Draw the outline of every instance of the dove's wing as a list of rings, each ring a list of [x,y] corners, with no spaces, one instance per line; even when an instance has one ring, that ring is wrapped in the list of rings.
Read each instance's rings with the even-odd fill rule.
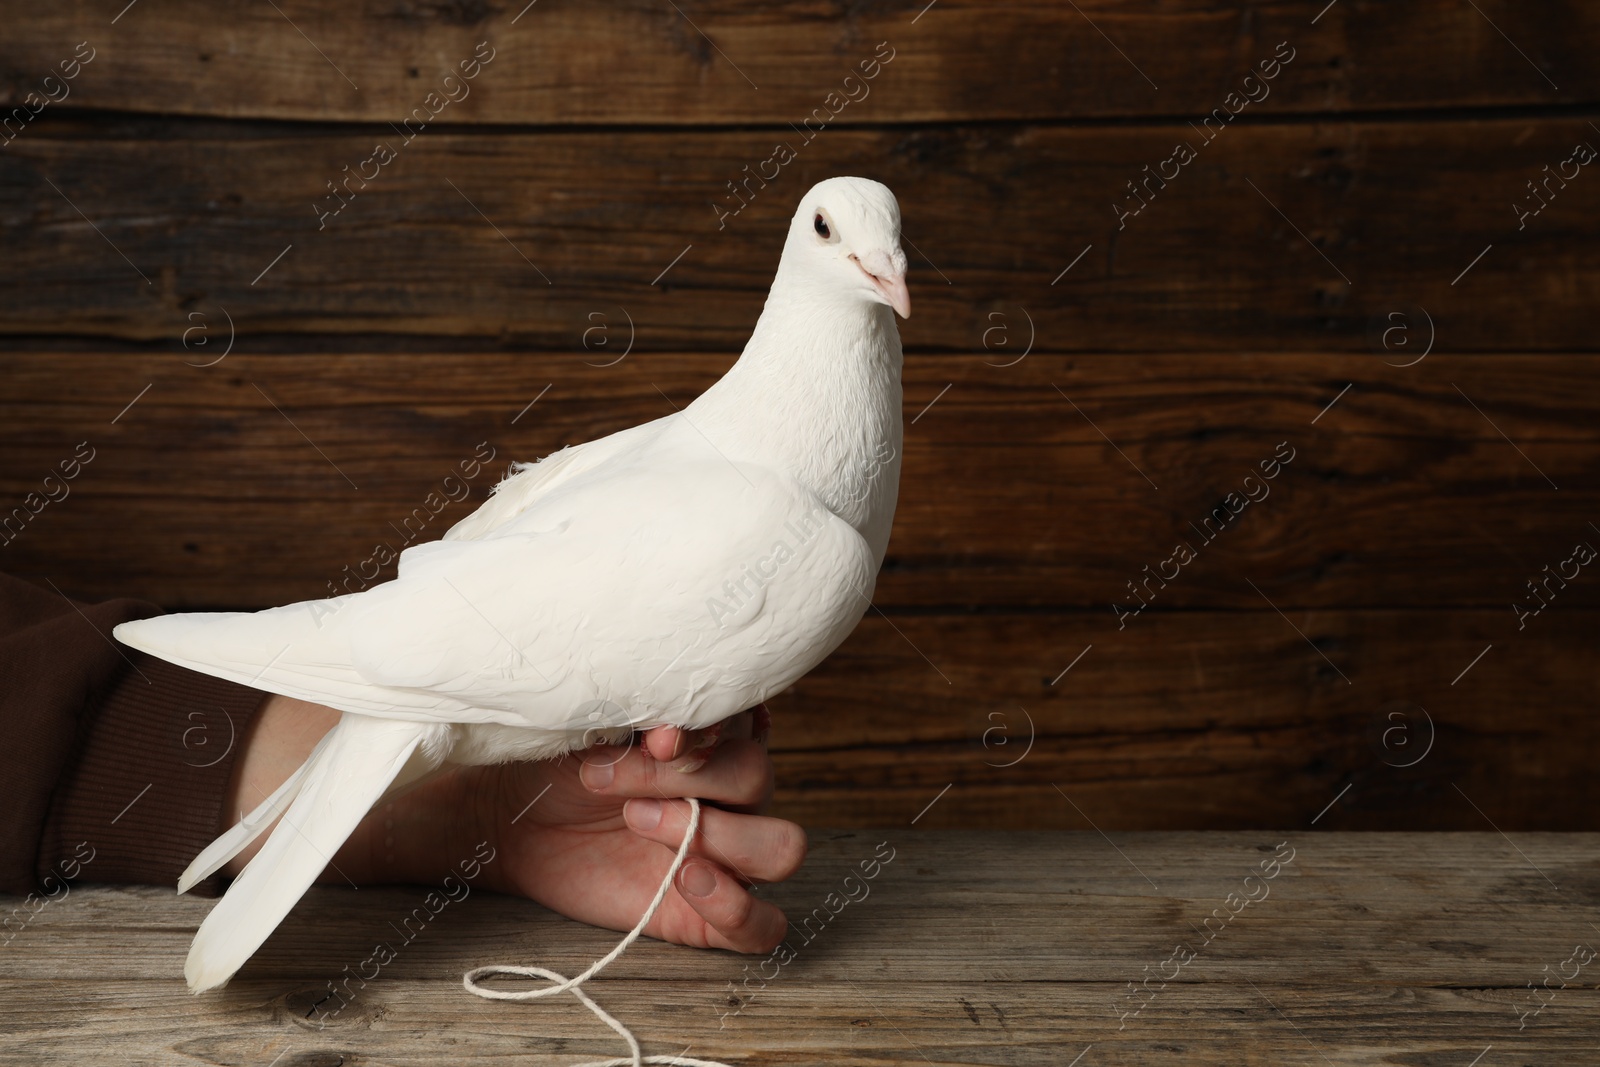
[[[383,694],[349,664],[345,612],[369,592],[294,603],[256,612],[178,613],[122,624],[113,631],[121,642],[191,669],[283,695],[327,703],[348,710],[429,721],[492,722],[522,726],[523,719],[446,698],[430,699],[424,694]],[[641,446],[670,427],[674,414],[588,442],[570,446],[522,468],[495,486],[490,499],[443,534],[443,540],[472,540],[487,537],[527,510],[552,489],[579,477],[602,463]],[[402,571],[413,554],[432,548],[431,542],[402,552]]]
[[[613,458],[647,445],[649,440],[660,435],[677,417],[675,413],[654,421],[625,429],[595,440],[566,447],[531,464],[513,464],[517,471],[496,485],[489,499],[471,514],[459,521],[443,535],[443,540],[476,540],[485,538],[515,518],[551,490]]]
[[[350,662],[372,683],[522,716],[525,725],[572,730],[617,723],[709,725],[786,687],[826,656],[857,623],[870,595],[875,561],[863,538],[799,483],[765,468],[679,454],[675,462],[621,467],[552,493],[483,542],[438,542],[409,552],[397,581],[372,591],[351,615]]]
[[[252,613],[176,613],[123,623],[114,628],[113,634],[120,642],[186,668],[265,691],[324,704],[342,710],[424,722],[525,724],[519,717],[428,694],[387,690],[366,678],[349,662],[349,619],[352,606],[382,586],[366,592],[325,600],[296,603]]]
[[[792,478],[759,466],[732,463],[686,432],[664,434],[647,456],[625,456],[554,487],[481,540],[451,540],[416,546],[403,554],[398,578],[359,594],[243,615],[167,615],[119,627],[118,638],[193,669],[352,712],[416,721],[481,722],[581,731],[600,723],[708,725],[790,685],[843,640],[865,609],[875,573],[873,554],[858,533]]]

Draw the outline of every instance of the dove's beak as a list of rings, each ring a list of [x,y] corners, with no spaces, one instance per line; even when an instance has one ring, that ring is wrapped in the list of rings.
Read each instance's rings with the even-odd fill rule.
[[[910,302],[902,256],[898,264],[885,253],[873,253],[866,257],[865,262],[852,256],[880,296],[904,319],[910,319]]]
[[[887,277],[872,276],[875,287],[902,319],[910,319],[910,298],[904,274]]]

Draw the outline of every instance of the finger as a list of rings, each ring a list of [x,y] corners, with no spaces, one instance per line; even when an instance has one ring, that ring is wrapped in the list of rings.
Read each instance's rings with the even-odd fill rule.
[[[798,824],[775,818],[735,813],[713,808],[703,808],[700,829],[690,847],[690,855],[711,859],[747,883],[776,882],[789,878],[801,867],[807,850],[806,833]],[[631,798],[624,807],[625,822],[637,835],[676,851],[681,843],[691,815],[687,801],[665,801],[654,798]]]
[[[723,741],[754,736],[756,710],[752,709],[737,714],[710,727],[694,730],[673,726],[656,727],[644,732],[641,741],[644,750],[655,759],[670,762],[688,757],[698,751],[712,747]]]
[[[711,946],[747,953],[771,952],[782,941],[787,929],[787,919],[775,905],[757,898],[717,866],[702,859],[687,860],[677,876],[675,886],[679,895],[707,924],[706,940]]]
[[[607,796],[675,798],[693,796],[730,806],[756,808],[770,801],[773,784],[772,764],[764,748],[752,741],[737,739],[709,751],[703,766],[695,766],[695,761],[666,763],[645,756],[639,749],[630,749],[615,761],[605,754],[582,763],[579,776],[584,786],[592,792]]]
[[[663,762],[669,762],[675,760],[692,747],[691,732],[675,726],[662,726],[645,731],[642,736],[642,746],[645,752],[653,758]]]

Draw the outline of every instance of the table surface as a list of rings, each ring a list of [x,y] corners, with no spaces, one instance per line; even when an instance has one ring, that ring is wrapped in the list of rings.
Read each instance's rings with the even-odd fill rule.
[[[1600,1063],[1600,834],[1075,833],[893,832],[815,833],[804,873],[762,893],[789,911],[792,953],[762,960],[642,941],[585,988],[635,1032],[648,1054],[683,1054],[736,1064],[1275,1065],[1383,1064],[1449,1067]],[[272,1067],[348,1064],[509,1064],[557,1067],[626,1054],[623,1043],[569,995],[530,1003],[487,1002],[461,990],[462,971],[486,963],[529,963],[575,975],[618,940],[524,901],[478,891],[456,901],[422,887],[314,890],[227,988],[194,998],[180,976],[189,939],[212,902],[177,897],[168,889],[81,886],[42,906],[0,951],[0,1064],[207,1064]]]

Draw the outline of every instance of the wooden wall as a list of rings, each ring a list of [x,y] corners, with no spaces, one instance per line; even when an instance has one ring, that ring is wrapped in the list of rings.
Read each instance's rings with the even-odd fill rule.
[[[833,659],[774,702],[780,811],[812,824],[1101,828],[1594,829],[1600,805],[1595,659],[1600,572],[1582,567],[1535,617],[1525,583],[1600,540],[1600,381],[1594,312],[1600,297],[1600,174],[1573,159],[1580,142],[1600,149],[1600,10],[1589,4],[1233,0],[813,3],[260,4],[172,1],[32,9],[0,39],[0,101],[25,111],[0,149],[0,505],[10,510],[86,440],[95,458],[0,550],[0,566],[88,597],[135,594],[174,608],[258,607],[317,595],[372,555],[484,441],[496,456],[465,501],[424,518],[431,539],[480,501],[505,465],[660,415],[703,390],[732,363],[760,307],[794,201],[817,179],[848,172],[885,180],[901,198],[915,313],[904,326],[907,433],[900,513],[872,613]],[[1168,560],[1182,538],[1198,552],[1138,615],[1127,585]],[[1209,542],[1191,527],[1253,485],[1258,495]],[[326,184],[361,168],[382,141],[394,155],[333,200]],[[841,109],[808,141],[801,125],[817,108]],[[1244,481],[1274,456],[1291,456],[1269,483]],[[479,55],[475,78],[443,81]]]

